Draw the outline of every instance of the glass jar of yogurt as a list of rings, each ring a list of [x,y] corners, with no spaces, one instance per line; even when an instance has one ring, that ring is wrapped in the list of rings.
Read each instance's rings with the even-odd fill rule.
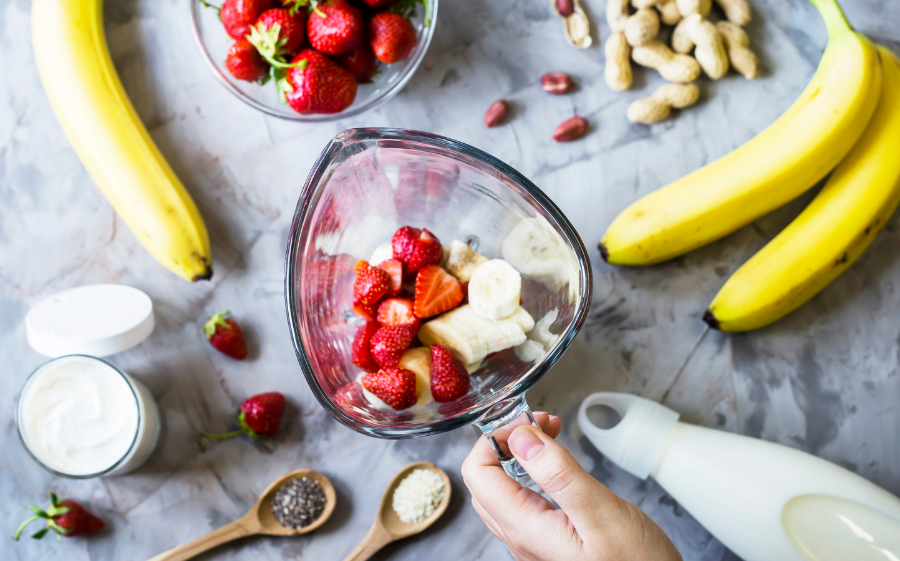
[[[49,361],[34,371],[26,381],[17,402],[17,429],[22,442],[29,454],[44,468],[58,475],[73,478],[87,478],[128,473],[143,464],[155,448],[160,430],[160,421],[157,405],[151,393],[142,383],[103,360],[85,355],[68,355]]]

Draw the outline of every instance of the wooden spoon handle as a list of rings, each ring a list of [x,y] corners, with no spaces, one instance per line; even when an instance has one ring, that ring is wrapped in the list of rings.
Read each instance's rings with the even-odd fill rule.
[[[365,537],[344,561],[366,561],[386,545],[394,540],[393,536],[381,525],[376,522]]]
[[[254,528],[245,518],[241,518],[196,539],[187,543],[177,546],[154,557],[148,561],[185,561],[219,545],[244,537],[258,533],[259,528]]]

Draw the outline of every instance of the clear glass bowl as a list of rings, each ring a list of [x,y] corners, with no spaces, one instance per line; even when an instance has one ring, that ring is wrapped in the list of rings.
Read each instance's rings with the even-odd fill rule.
[[[421,62],[431,42],[438,13],[438,0],[428,0],[427,8],[417,4],[416,15],[411,20],[417,32],[418,42],[407,59],[389,66],[379,62],[378,71],[371,83],[359,84],[357,95],[352,105],[340,113],[304,115],[295,112],[287,105],[279,102],[275,85],[270,82],[264,85],[238,80],[232,77],[225,67],[225,60],[228,48],[235,41],[226,33],[215,9],[204,7],[199,0],[190,0],[190,17],[195,43],[207,66],[219,82],[236,97],[254,108],[273,116],[290,120],[313,122],[327,122],[354,116],[379,106],[388,101],[400,91],[411,78]]]
[[[286,307],[295,350],[304,375],[319,402],[340,422],[357,431],[380,438],[410,438],[448,431],[475,422],[490,436],[494,430],[528,412],[523,395],[558,361],[578,332],[589,307],[592,282],[590,263],[584,244],[567,219],[548,197],[526,178],[496,158],[463,143],[428,133],[396,129],[349,129],[338,134],[324,150],[309,175],[296,208],[286,252]],[[522,305],[538,323],[528,336],[540,343],[530,351],[509,349],[489,356],[473,376],[471,393],[454,402],[429,404],[400,411],[386,411],[370,406],[356,380],[361,371],[351,361],[351,341],[361,323],[352,312],[353,266],[358,259],[368,259],[376,247],[389,241],[394,231],[403,224],[428,228],[446,245],[455,239],[465,241],[489,258],[506,258],[523,277]],[[493,441],[500,456],[505,455]]]

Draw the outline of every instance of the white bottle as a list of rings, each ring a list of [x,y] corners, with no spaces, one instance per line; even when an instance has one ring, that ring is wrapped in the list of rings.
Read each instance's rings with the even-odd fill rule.
[[[900,561],[900,499],[856,474],[812,455],[774,443],[679,422],[677,413],[652,401],[626,394],[596,393],[586,398],[581,405],[578,418],[582,431],[600,452],[624,469],[641,478],[652,477],[719,540],[746,561]],[[614,410],[622,420],[610,428],[597,427],[589,419],[588,409],[602,405]]]

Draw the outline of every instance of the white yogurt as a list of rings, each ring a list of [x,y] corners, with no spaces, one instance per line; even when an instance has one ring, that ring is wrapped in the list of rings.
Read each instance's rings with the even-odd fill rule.
[[[18,401],[18,428],[23,441],[36,460],[52,471],[65,475],[81,477],[87,476],[121,474],[135,469],[147,459],[155,446],[159,428],[158,410],[155,401],[145,386],[127,374],[119,371],[103,361],[88,356],[72,355],[50,361],[34,372],[25,384]]]

